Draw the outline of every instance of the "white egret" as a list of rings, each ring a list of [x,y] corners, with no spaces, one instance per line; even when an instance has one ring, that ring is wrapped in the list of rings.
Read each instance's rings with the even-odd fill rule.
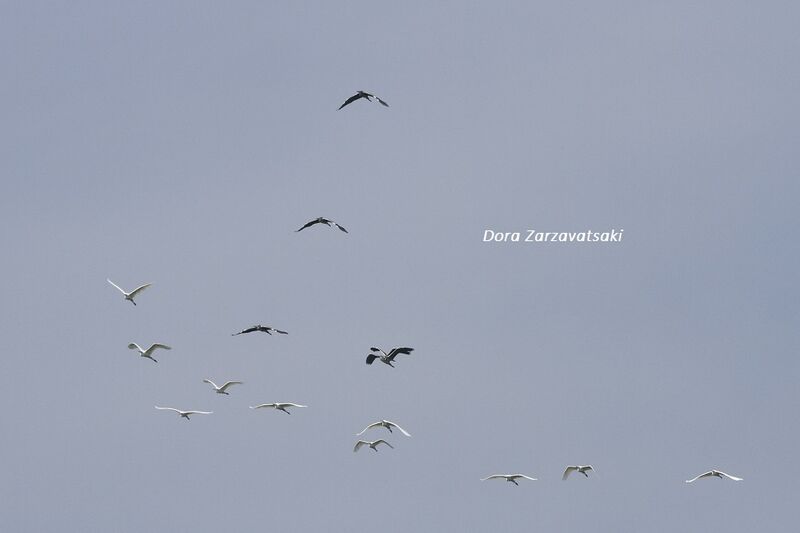
[[[595,471],[591,465],[576,465],[574,466],[567,466],[562,476],[562,480],[566,480],[568,476],[569,476],[571,472],[576,471],[582,474],[588,478],[588,471]]]
[[[391,434],[393,427],[398,429],[403,435],[410,437],[411,435],[405,430],[398,425],[390,421],[386,420],[380,420],[369,425],[363,430],[355,435],[358,436],[364,434],[368,430],[374,427],[383,427],[387,429]]]
[[[390,447],[390,448],[394,448],[393,446],[383,439],[381,439],[374,441],[367,441],[361,440],[357,441],[353,450],[354,453],[358,451],[362,446],[369,446],[372,450],[377,452],[377,446],[382,443]]]
[[[269,408],[273,408],[284,412],[287,414],[291,414],[287,409],[288,407],[303,408],[308,407],[305,405],[301,405],[293,403],[265,403],[255,406],[250,406],[251,409]]]
[[[142,348],[136,343],[130,343],[128,346],[129,349],[136,350],[139,352],[140,356],[150,359],[155,362],[159,362],[151,356],[158,349],[171,350],[171,347],[160,343],[153,343],[146,351]]]
[[[212,380],[208,379],[204,379],[203,382],[210,384],[214,388],[216,393],[219,394],[229,395],[230,394],[225,390],[233,385],[244,384],[240,381],[229,381],[225,383],[221,386],[217,386]]]
[[[537,480],[537,478],[533,478],[522,474],[494,474],[480,480],[483,481],[494,479],[504,479],[508,482],[513,483],[518,486],[519,485],[516,480],[521,478],[533,481]]]
[[[185,411],[170,407],[163,407],[155,406],[156,409],[161,410],[168,410],[173,411],[177,413],[182,417],[188,420],[191,415],[200,414],[206,415],[213,414],[213,412],[199,411]]]
[[[743,478],[736,477],[728,474],[724,472],[716,470],[712,470],[701,474],[690,480],[684,481],[687,483],[691,483],[699,479],[709,477],[716,477],[720,479],[724,477],[730,479],[734,481],[742,481]]]
[[[136,305],[134,298],[142,291],[148,287],[152,285],[152,283],[147,283],[138,287],[131,292],[127,292],[109,279],[107,279],[108,283],[109,283],[116,288],[123,294],[125,299]]]

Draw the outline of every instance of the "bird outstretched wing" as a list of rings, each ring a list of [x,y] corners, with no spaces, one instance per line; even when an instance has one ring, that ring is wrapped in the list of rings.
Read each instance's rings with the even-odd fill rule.
[[[359,440],[355,445],[353,451],[354,453],[358,451],[361,447],[365,445],[369,445],[369,443],[365,441],[361,440]]]
[[[301,227],[299,229],[295,230],[295,232],[299,232],[307,228],[321,222],[317,219],[310,221],[305,224]]]
[[[742,478],[736,477],[720,471],[719,473],[723,476],[734,481],[741,481],[744,479]]]
[[[127,294],[124,290],[109,279],[107,278],[108,283],[109,283],[121,292],[122,294],[127,296]]]
[[[713,471],[708,471],[693,478],[684,482],[689,483],[691,483],[701,478],[708,477],[713,475]]]
[[[394,448],[391,444],[386,441],[382,439],[380,439],[372,443],[376,446],[380,444],[381,443],[385,444],[391,448],[393,449]]]
[[[251,409],[255,409],[271,407],[273,408],[277,405],[274,403],[267,403],[263,404],[260,404],[256,406],[250,406]]]
[[[368,354],[366,358],[366,363],[367,365],[371,365],[374,361],[376,359],[380,357],[374,354]]]
[[[147,283],[138,287],[131,292],[129,296],[130,298],[134,298],[137,294],[152,285],[152,283]]]
[[[223,392],[225,392],[227,388],[228,388],[234,385],[243,384],[243,382],[239,381],[228,381],[220,387],[218,388]]]
[[[232,334],[232,336],[249,333],[252,332],[257,331],[259,330],[259,326],[254,326],[247,328],[237,333]]]
[[[575,466],[567,466],[562,476],[562,480],[566,480],[571,472],[578,470],[579,469]]]
[[[388,360],[393,361],[396,356],[402,354],[409,355],[413,350],[413,348],[405,347],[399,347],[391,349],[387,357]]]
[[[485,478],[482,478],[481,481],[486,481],[486,480],[502,478],[502,479],[506,479],[506,476],[504,475],[494,474],[496,475],[491,475]]]
[[[397,429],[403,434],[406,436],[411,437],[411,436],[408,432],[398,425],[397,424],[387,420],[386,422],[391,426]]]
[[[368,430],[374,427],[381,426],[383,422],[379,421],[369,425],[360,432],[355,435],[359,436],[363,434]]]
[[[360,92],[348,98],[338,109],[339,110],[355,101],[359,99],[367,96],[366,93],[362,93]]]

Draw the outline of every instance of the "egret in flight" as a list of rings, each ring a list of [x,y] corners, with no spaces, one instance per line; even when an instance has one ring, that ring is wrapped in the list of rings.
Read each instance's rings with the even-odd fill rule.
[[[403,435],[410,437],[411,435],[405,430],[398,425],[390,421],[386,420],[380,420],[369,425],[363,430],[355,435],[358,436],[364,434],[368,430],[375,427],[383,427],[387,429],[391,434],[393,427],[398,429]]]
[[[702,474],[701,474],[690,480],[684,481],[687,483],[691,483],[699,479],[709,477],[716,477],[720,479],[724,477],[734,481],[741,481],[744,479],[737,477],[733,476],[721,471],[715,470],[711,470]]]
[[[155,406],[156,409],[161,410],[168,410],[173,411],[179,414],[179,416],[189,420],[191,415],[200,414],[206,415],[213,414],[213,412],[199,411],[183,411],[175,408],[169,407],[163,407]]]
[[[204,379],[203,382],[210,384],[214,388],[216,393],[219,394],[229,395],[229,393],[225,390],[234,385],[243,384],[243,382],[239,381],[228,381],[221,386],[217,386],[212,380],[208,379]]]
[[[518,486],[519,485],[516,480],[521,478],[533,481],[537,480],[537,478],[533,478],[522,474],[494,474],[480,480],[483,481],[494,479],[504,479],[508,482],[513,483]]]
[[[382,443],[392,448],[394,447],[383,439],[381,439],[374,441],[367,441],[361,440],[357,441],[353,450],[354,453],[358,451],[362,446],[369,446],[372,450],[377,452],[377,446]]]
[[[308,406],[291,403],[265,403],[255,406],[250,406],[251,409],[269,408],[273,408],[284,412],[287,414],[292,414],[286,409],[290,407],[297,408],[304,408]]]
[[[147,350],[145,350],[135,343],[130,343],[128,346],[129,349],[136,350],[139,352],[140,356],[150,359],[155,362],[159,362],[151,356],[158,349],[171,350],[171,347],[160,343],[155,343],[150,346]]]
[[[562,480],[566,480],[572,471],[576,471],[582,474],[588,478],[588,471],[595,471],[591,465],[577,465],[575,466],[567,466],[562,476]]]
[[[152,283],[147,283],[138,287],[131,292],[127,292],[109,279],[107,279],[108,283],[109,283],[116,288],[123,294],[125,299],[129,301],[134,305],[136,305],[134,298],[142,291],[152,285]]]

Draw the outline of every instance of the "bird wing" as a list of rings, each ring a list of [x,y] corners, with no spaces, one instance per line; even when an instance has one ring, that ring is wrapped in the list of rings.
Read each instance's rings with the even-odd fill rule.
[[[376,446],[381,443],[383,443],[393,449],[394,448],[391,444],[386,441],[382,439],[376,440],[373,444]]]
[[[247,328],[237,333],[231,335],[234,335],[232,336],[253,332],[258,330],[258,326],[252,326],[254,327]]]
[[[338,109],[339,110],[353,102],[361,98],[365,97],[365,94],[359,93],[356,94],[348,98]]]
[[[359,436],[363,434],[368,430],[374,427],[376,427],[382,425],[382,421],[378,421],[369,425],[360,432],[355,435]]]
[[[302,405],[293,403],[280,403],[282,404],[277,404],[284,407],[289,407],[304,408],[308,407],[306,405]]]
[[[359,440],[355,445],[353,451],[354,453],[358,451],[362,446],[370,444],[368,442],[361,440]]]
[[[567,466],[562,476],[562,480],[566,480],[571,472],[578,470],[578,468],[574,466]]]
[[[170,407],[163,407],[155,406],[156,409],[161,410],[168,410],[173,411],[179,413],[184,413],[184,412],[178,409]]]
[[[580,466],[579,470],[580,469],[583,472],[590,471],[594,471],[593,467],[590,465],[586,465],[584,466]]]
[[[492,479],[497,479],[501,478],[506,479],[506,476],[504,475],[494,474],[496,475],[491,475],[485,478],[482,478],[481,481],[484,481]]]
[[[225,392],[228,387],[239,384],[243,384],[243,382],[239,381],[228,381],[219,388],[222,392]]]
[[[128,346],[129,349],[137,350],[141,352],[145,352],[144,351],[137,343],[130,343]]]
[[[734,481],[741,481],[744,479],[742,478],[736,477],[720,471],[719,473],[723,476],[724,476]]]
[[[337,228],[343,232],[348,233],[349,233],[345,228],[337,223],[333,222],[333,223]]]
[[[374,354],[368,354],[366,358],[366,363],[367,365],[371,365],[374,361],[374,360],[380,357]]]
[[[273,408],[277,405],[274,403],[268,403],[270,404],[264,403],[266,404],[260,404],[256,406],[250,406],[251,409],[258,409],[260,408],[273,407]]]
[[[154,343],[145,351],[145,355],[151,355],[155,350],[160,349],[170,350],[173,349],[169,346],[159,343]]]
[[[213,412],[199,411],[184,411],[183,414],[193,415],[194,414],[213,414]]]
[[[129,296],[131,298],[133,298],[140,292],[152,285],[152,283],[147,283],[138,287],[131,292]]]
[[[516,478],[523,478],[525,479],[534,481],[538,479],[537,478],[533,478],[522,474],[515,474],[515,475],[511,477]]]
[[[319,220],[315,219],[315,220],[310,221],[297,230],[295,231],[297,232],[302,231],[302,230],[314,225],[315,224],[320,223]]]
[[[120,291],[122,294],[127,296],[128,295],[124,290],[109,279],[107,279],[108,283],[109,283]]]
[[[203,382],[212,385],[215,389],[219,389],[219,388],[212,380],[208,379],[203,379]]]
[[[398,347],[390,350],[390,351],[387,357],[389,360],[393,360],[397,355],[404,354],[406,355],[411,353],[415,349],[407,347]]]
[[[387,103],[379,97],[375,96],[379,103],[386,107],[389,107],[388,103]]]
[[[701,474],[690,480],[686,480],[686,483],[691,483],[701,478],[708,477],[713,475],[713,471],[709,471],[702,474]]]
[[[386,422],[391,426],[397,428],[400,432],[406,436],[411,437],[411,436],[408,432],[398,425],[392,422],[387,420]]]

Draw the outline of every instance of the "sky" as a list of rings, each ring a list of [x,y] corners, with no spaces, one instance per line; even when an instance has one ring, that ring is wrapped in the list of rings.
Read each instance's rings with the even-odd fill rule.
[[[2,244],[0,316],[4,340],[0,507],[5,527],[14,531],[469,531],[788,531],[795,525],[798,430],[798,186],[800,9],[795,2],[234,2],[11,2],[0,4],[0,240]],[[487,231],[625,231],[619,243],[483,243]],[[382,417],[400,423],[413,437],[374,428],[366,436],[389,440],[396,448],[352,453],[356,432]],[[363,362],[370,347],[414,346],[393,368]],[[156,364],[127,349],[129,342],[169,344]],[[230,335],[259,322],[287,330],[289,335]],[[480,478],[515,471],[539,478],[519,486]],[[309,405],[289,415],[247,406],[277,401]],[[376,93],[391,107],[361,101],[336,110],[357,89]],[[683,482],[714,467],[745,479]],[[591,478],[560,479],[567,464],[594,464]],[[213,411],[188,422],[153,405]],[[227,396],[217,395],[202,379],[244,381]],[[152,282],[131,306],[105,279],[129,289]],[[346,226],[348,234],[322,226],[293,231],[320,215]]]

